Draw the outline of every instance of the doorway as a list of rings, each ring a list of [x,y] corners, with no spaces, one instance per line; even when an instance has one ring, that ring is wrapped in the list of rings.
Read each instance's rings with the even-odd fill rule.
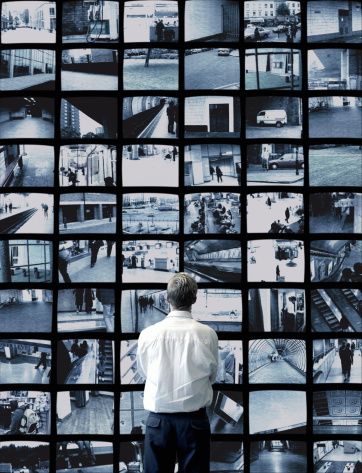
[[[210,132],[229,132],[229,104],[209,104],[210,128]]]

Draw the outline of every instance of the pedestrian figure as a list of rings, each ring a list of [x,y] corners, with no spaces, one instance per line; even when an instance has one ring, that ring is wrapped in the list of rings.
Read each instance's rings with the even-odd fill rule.
[[[285,211],[285,219],[287,223],[289,223],[290,213],[288,206]]]
[[[99,250],[103,245],[103,240],[89,240],[89,247],[91,251],[91,266],[89,267],[93,268],[97,261],[97,258]]]
[[[114,240],[107,240],[107,258],[110,258],[112,251],[113,246],[115,242]]]
[[[86,288],[84,292],[85,310],[87,314],[91,314],[92,312],[93,307],[94,295],[93,290],[90,288]]]
[[[174,162],[176,161],[176,157],[178,153],[177,148],[174,146],[172,150],[172,158]]]
[[[345,382],[349,381],[352,362],[353,362],[352,355],[350,348],[350,344],[345,341],[343,341],[341,346],[339,350],[339,355],[341,362],[342,375],[344,376],[344,382]]]
[[[280,269],[278,264],[276,267],[276,281],[278,281],[280,277]]]
[[[173,134],[175,134],[174,130],[175,118],[175,106],[174,101],[170,101],[168,108],[167,106],[168,125],[168,133]]]
[[[218,184],[219,182],[223,182],[222,179],[223,174],[219,166],[216,166],[216,172],[217,180]]]
[[[268,196],[266,203],[269,208],[270,209],[271,209],[272,203],[270,197]]]
[[[72,244],[71,242],[62,242],[59,247],[58,264],[58,268],[61,275],[65,283],[71,283],[71,280],[68,273],[67,269],[71,254],[70,251]]]
[[[82,288],[78,288],[73,291],[73,292],[75,295],[75,300],[76,312],[78,313],[82,311],[83,303],[84,289]]]
[[[158,42],[162,42],[164,38],[164,36],[165,26],[162,19],[160,19],[156,24],[155,28],[157,40]]]
[[[47,368],[47,354],[45,352],[41,352],[40,354],[40,358],[38,363],[33,367],[36,369],[37,369],[41,366],[39,365],[42,365],[44,370],[45,369]]]
[[[210,169],[209,169],[211,177],[212,177],[212,181],[214,180],[213,176],[215,172],[215,171],[214,167],[210,165]]]
[[[43,211],[45,219],[48,219],[48,206],[47,204],[43,204]]]
[[[254,31],[254,39],[256,42],[260,41],[261,38],[258,27],[256,27]]]

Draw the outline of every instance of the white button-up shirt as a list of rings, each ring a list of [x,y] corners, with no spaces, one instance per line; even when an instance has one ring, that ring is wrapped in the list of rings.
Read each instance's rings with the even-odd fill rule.
[[[179,412],[192,412],[211,404],[213,395],[212,385],[215,381],[218,367],[218,339],[215,331],[209,327],[194,320],[188,311],[171,311],[165,319],[144,329],[139,336],[137,352],[137,368],[140,375],[146,380],[144,394],[144,408],[149,411],[166,413]]]

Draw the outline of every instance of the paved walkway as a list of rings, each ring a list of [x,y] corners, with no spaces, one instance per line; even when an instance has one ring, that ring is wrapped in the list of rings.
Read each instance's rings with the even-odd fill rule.
[[[84,73],[80,72],[66,71],[61,71],[61,87],[62,91],[81,90],[118,90],[118,77],[113,75],[99,74]]]
[[[52,187],[54,184],[54,166],[53,147],[34,145],[26,145],[25,148],[27,155],[23,157],[23,169],[21,170],[17,167],[14,173],[14,177],[11,183],[11,187],[29,187],[27,186],[42,187],[47,186]]]
[[[51,209],[48,210],[48,217],[46,218],[42,209],[38,209],[32,216],[32,217],[28,220],[15,232],[16,234],[29,233],[39,233],[50,234],[54,232],[54,215]]]
[[[17,44],[20,43],[24,44],[29,43],[45,43],[47,44],[56,42],[56,33],[54,30],[51,34],[48,30],[41,30],[29,28],[18,28],[14,30],[3,31],[1,34],[1,40],[3,44],[13,43]]]
[[[298,125],[296,126],[288,125],[278,128],[275,126],[252,126],[246,125],[246,138],[296,138],[300,139],[301,137],[302,127]]]
[[[65,229],[63,222],[59,222],[59,231],[61,234],[78,233],[116,233],[116,217],[112,217],[112,222],[109,222],[109,217],[101,220],[93,220],[82,222],[76,222],[68,223]]]
[[[133,268],[129,268],[123,267],[123,273],[122,280],[124,283],[137,282],[147,283],[151,281],[154,282],[168,282],[171,277],[172,277],[173,273],[169,271],[156,271],[152,269]]]
[[[68,266],[68,273],[72,282],[115,282],[115,269],[116,260],[114,248],[111,257],[107,258],[105,254],[101,254],[101,250],[100,250],[96,264],[92,269],[90,266],[90,255],[87,256],[72,262]],[[64,282],[63,279],[59,272],[59,282]]]
[[[247,169],[247,181],[248,185],[258,184],[263,185],[285,185],[302,186],[304,179],[304,170],[302,169],[299,170],[299,175],[297,175],[295,169],[281,169],[265,171],[261,168],[261,165],[250,165]]]
[[[139,186],[150,187],[154,186],[161,187],[178,187],[178,158],[175,162],[171,160],[166,160],[160,155],[156,155],[156,156],[141,158],[137,160],[130,160],[123,157],[122,160],[122,182],[123,186]]]
[[[8,78],[0,79],[0,90],[8,91],[19,90],[23,90],[28,88],[32,88],[39,85],[38,89],[41,90],[41,84],[45,84],[51,81],[53,91],[55,88],[55,74],[47,74],[43,73],[45,74],[40,74],[24,76]]]
[[[0,356],[0,383],[12,383],[16,384],[23,383],[49,384],[48,374],[50,370],[50,361],[47,362],[48,365],[45,371],[42,366],[35,370],[36,360],[33,364],[26,359],[20,355],[11,360],[7,360],[4,356]]]
[[[23,303],[18,303],[5,306],[0,309],[1,332],[50,332],[52,324],[52,306],[50,303],[38,302],[27,302]]]
[[[325,110],[321,110],[317,112],[309,112],[309,136],[312,138],[354,138],[361,139],[362,107],[355,106],[351,107],[345,106],[347,107],[338,107]]]
[[[259,453],[257,460],[252,460],[250,466],[250,473],[279,473],[283,472],[294,473],[307,473],[306,455],[298,454],[288,451],[283,452],[271,451],[273,452],[264,451]]]
[[[270,363],[258,369],[254,373],[249,373],[249,383],[281,383],[302,384],[306,382],[306,377],[301,373],[292,367],[289,363],[284,360],[274,362]]]
[[[162,110],[159,112],[157,124],[150,134],[146,133],[146,134],[139,137],[146,138],[164,138],[173,139],[177,138],[176,132],[173,134],[168,132],[168,121],[167,112],[168,104],[165,104]],[[174,133],[176,129],[176,123],[174,126]]]
[[[351,383],[356,383],[360,384],[362,381],[362,359],[360,350],[355,350],[354,355],[353,364],[351,368],[351,376],[348,382]],[[325,382],[328,383],[344,383],[344,377],[341,370],[341,363],[338,352],[336,353],[335,358],[327,378]]]
[[[13,120],[9,120],[5,122],[0,123],[0,139],[6,139],[10,138],[13,139],[34,138],[41,139],[39,138],[54,139],[54,123],[41,118],[27,117],[23,119]]]

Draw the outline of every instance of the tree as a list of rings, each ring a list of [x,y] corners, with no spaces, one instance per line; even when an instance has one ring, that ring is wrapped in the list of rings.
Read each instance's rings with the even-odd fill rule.
[[[62,138],[80,138],[81,136],[81,135],[77,130],[70,126],[65,126],[67,127],[62,128],[61,133]]]
[[[278,5],[276,13],[277,13],[277,16],[290,16],[290,10],[287,4],[283,2]]]

